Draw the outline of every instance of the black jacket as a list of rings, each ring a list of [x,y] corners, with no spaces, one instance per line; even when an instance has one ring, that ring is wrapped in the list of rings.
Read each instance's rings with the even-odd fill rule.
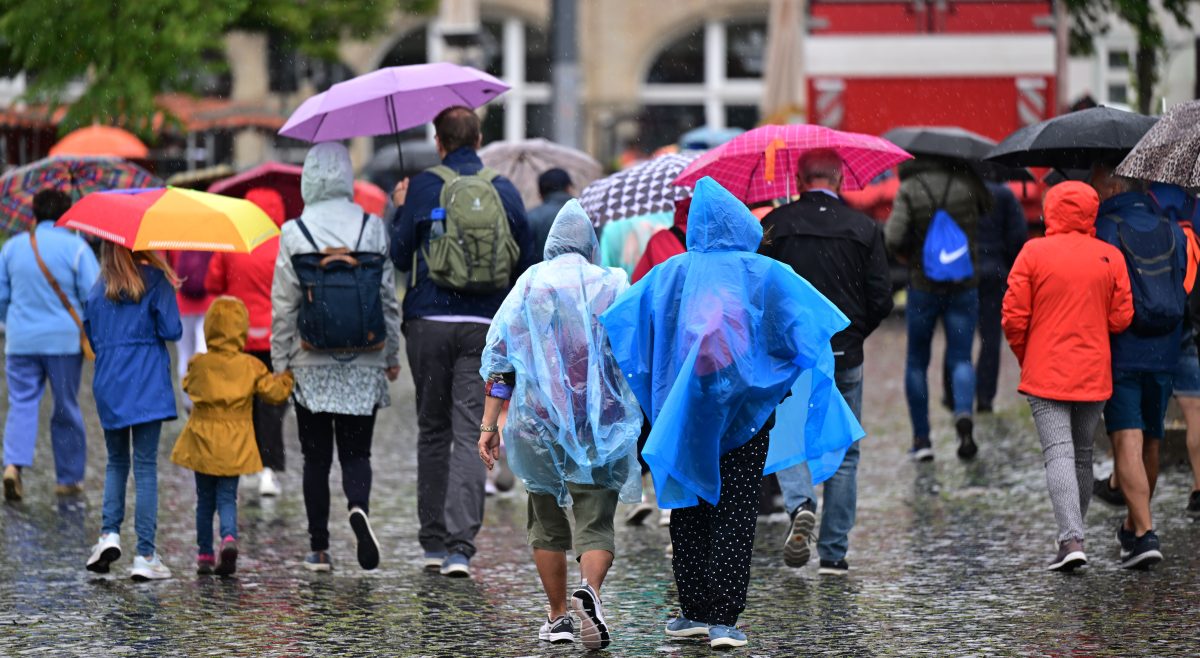
[[[893,309],[892,290],[883,232],[877,223],[864,214],[847,206],[840,200],[822,192],[806,192],[796,201],[776,209],[764,218],[763,226],[767,241],[759,252],[789,265],[839,308],[850,319],[851,325],[831,339],[838,369],[853,368],[863,363],[863,341]]]

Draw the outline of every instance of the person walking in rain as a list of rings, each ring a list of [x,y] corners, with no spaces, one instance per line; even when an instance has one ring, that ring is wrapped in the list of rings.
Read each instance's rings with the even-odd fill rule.
[[[598,267],[599,245],[590,221],[578,201],[570,200],[562,208],[548,233],[543,261],[521,275],[493,320],[481,358],[486,394],[478,454],[490,470],[499,456],[498,420],[504,400],[512,400],[505,433],[511,466],[528,491],[528,538],[549,605],[549,616],[537,634],[542,641],[573,642],[573,625],[567,613],[567,553],[573,546],[583,578],[569,600],[581,622],[580,638],[587,649],[603,649],[611,640],[599,592],[615,556],[614,517],[618,502],[637,502],[640,497],[640,473],[635,449],[642,421],[641,412],[610,351],[603,326],[596,319],[629,287],[623,271]],[[573,508],[574,533],[568,520],[567,507]]]
[[[744,204],[707,176],[697,183],[688,221],[687,252],[654,268],[601,317],[615,355],[630,386],[653,425],[642,454],[651,469],[660,507],[673,509],[670,532],[674,548],[672,564],[683,614],[667,623],[666,634],[673,637],[706,636],[714,649],[746,645],[746,634],[734,626],[745,607],[759,496],[764,473],[802,461],[808,439],[769,445],[775,409],[804,371],[811,371],[809,425],[821,433],[844,433],[849,443],[853,418],[847,409],[837,423],[824,423],[833,402],[847,408],[834,386],[831,337],[849,324],[847,317],[787,266],[757,253],[763,238],[761,225]]]
[[[1058,551],[1048,570],[1071,571],[1088,563],[1084,548],[1084,521],[1092,493],[1092,449],[1094,433],[1106,400],[1112,394],[1112,366],[1110,335],[1123,332],[1134,316],[1129,278],[1119,250],[1095,238],[1094,220],[1100,202],[1095,192],[1084,183],[1068,181],[1049,189],[1044,202],[1046,237],[1029,242],[1019,254],[1008,279],[1008,288],[1003,301],[1003,328],[1021,367],[1020,393],[1027,395],[1042,446],[1047,483],[1058,528]]]

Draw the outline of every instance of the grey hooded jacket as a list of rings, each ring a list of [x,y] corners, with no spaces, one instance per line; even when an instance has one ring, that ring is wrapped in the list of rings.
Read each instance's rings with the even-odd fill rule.
[[[399,366],[400,324],[400,306],[397,298],[393,267],[390,260],[385,263],[381,287],[384,314],[388,332],[386,347],[382,352],[367,352],[355,355],[351,360],[301,349],[298,328],[298,316],[302,294],[291,260],[295,254],[312,252],[313,248],[294,222],[286,222],[282,227],[271,298],[273,311],[271,353],[273,367],[277,373],[292,368],[343,364],[381,368]],[[315,146],[307,153],[300,186],[306,207],[300,216],[320,249],[331,247],[347,247],[354,250],[362,225],[363,209],[353,202],[353,170],[348,151],[339,143],[323,143]],[[381,218],[370,216],[357,251],[388,254],[388,237]]]

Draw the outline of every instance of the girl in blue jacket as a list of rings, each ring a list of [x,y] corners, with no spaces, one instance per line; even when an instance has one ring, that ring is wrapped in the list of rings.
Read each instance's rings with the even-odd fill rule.
[[[84,327],[96,353],[93,391],[106,443],[108,457],[104,491],[101,535],[86,564],[88,571],[108,573],[110,564],[121,557],[119,530],[124,518],[126,487],[132,459],[136,496],[135,529],[138,539],[131,577],[136,581],[164,579],[172,575],[155,551],[157,508],[157,451],[162,421],[177,418],[167,341],[178,341],[183,331],[175,294],[179,281],[171,267],[151,252],[134,253],[124,247],[105,242],[101,251],[101,274],[86,302]]]

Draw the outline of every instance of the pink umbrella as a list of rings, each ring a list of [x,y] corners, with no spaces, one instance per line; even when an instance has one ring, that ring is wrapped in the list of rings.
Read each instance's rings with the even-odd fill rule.
[[[796,161],[804,152],[817,149],[833,149],[843,160],[844,190],[860,190],[880,173],[914,157],[885,139],[869,135],[840,131],[811,124],[763,125],[743,134],[708,152],[693,162],[672,181],[674,185],[691,186],[702,177],[710,176],[744,202],[753,203],[788,197],[796,192]]]
[[[509,89],[508,85],[493,76],[472,68],[444,62],[384,68],[334,85],[329,89],[306,100],[291,116],[280,131],[280,135],[311,142],[330,141],[357,137],[393,134],[429,122],[445,109],[457,105],[474,108],[484,105]]]
[[[301,194],[301,166],[270,161],[236,175],[215,182],[208,187],[208,192],[243,198],[249,190],[260,187],[273,189],[279,193],[284,203],[286,218],[298,218],[304,207],[304,203]],[[355,181],[353,189],[354,201],[369,213],[382,216],[386,206],[387,194],[374,184],[364,181]]]

